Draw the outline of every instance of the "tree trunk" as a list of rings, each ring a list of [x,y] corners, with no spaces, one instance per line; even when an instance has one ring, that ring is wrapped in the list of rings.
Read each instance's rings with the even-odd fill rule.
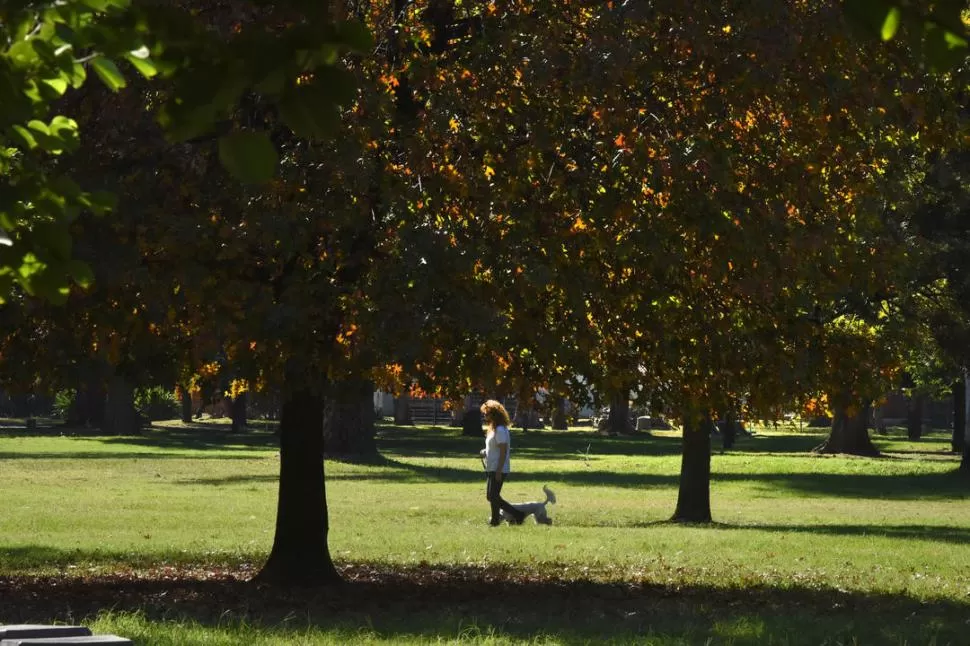
[[[737,421],[737,415],[732,413],[727,415],[725,420],[720,425],[722,447],[723,451],[733,448],[738,430],[741,424]]]
[[[908,439],[915,441],[920,439],[922,435],[922,430],[925,396],[922,394],[913,393],[910,398],[907,420],[907,429]]]
[[[138,434],[141,429],[141,421],[134,405],[134,387],[123,377],[116,375],[111,378],[108,387],[104,418],[101,427],[102,431],[109,435],[127,435]]]
[[[711,431],[714,425],[708,416],[699,422],[692,419],[685,419],[683,427],[682,456],[679,491],[676,509],[671,520],[677,522],[708,523],[712,521],[710,502]]]
[[[967,391],[965,378],[961,378],[953,383],[951,390],[954,408],[954,419],[951,443],[952,450],[956,453],[962,452],[965,444],[966,426],[966,402]]]
[[[287,389],[280,420],[280,478],[275,537],[269,558],[257,577],[258,581],[284,585],[323,585],[342,582],[329,553],[328,538],[329,523],[325,489],[323,454],[323,400],[307,391],[293,392]]]
[[[886,428],[884,411],[885,409],[884,405],[874,406],[872,416],[873,427],[876,433],[881,434],[886,434],[887,430]]]
[[[373,401],[374,387],[370,381],[359,379],[352,379],[332,385],[331,391],[325,399],[323,429],[325,456],[358,458],[377,456],[377,449],[375,440],[374,409]]]
[[[403,396],[394,398],[394,425],[408,425],[412,424],[410,408],[410,398],[406,396]]]
[[[608,417],[601,425],[600,432],[611,434],[627,434],[631,431],[629,417],[629,391],[625,389],[612,395],[610,401],[610,412]]]
[[[563,397],[557,397],[551,420],[551,428],[554,430],[568,430],[567,412],[567,400]]]
[[[235,433],[244,430],[248,423],[246,410],[247,404],[247,393],[243,392],[233,399],[229,400],[228,408],[231,421],[231,432]]]
[[[518,406],[513,420],[512,421],[513,425],[518,427],[524,431],[533,428],[541,428],[542,426],[538,412],[530,406]]]
[[[966,429],[963,439],[963,445],[960,469],[965,472],[970,472],[970,424],[965,424]],[[966,421],[970,416],[970,396],[965,396],[964,401],[965,403],[963,416]],[[966,373],[963,380],[964,386],[964,392],[967,393],[967,388],[968,376]]]
[[[183,423],[191,423],[193,420],[193,407],[191,394],[186,386],[179,385],[180,399],[180,418]]]
[[[861,407],[854,415],[850,416],[844,407],[833,415],[831,433],[824,443],[815,449],[816,453],[832,454],[843,453],[848,454],[873,456],[879,453],[871,441],[868,431],[869,410],[870,404]]]
[[[88,379],[79,386],[68,412],[66,422],[67,426],[78,426],[101,427],[104,421],[106,402],[106,391],[100,380],[94,379]]]
[[[464,410],[461,421],[462,431],[462,435],[468,437],[481,437],[483,434],[483,420],[480,408],[480,398],[476,397],[472,395],[468,395],[464,400]]]

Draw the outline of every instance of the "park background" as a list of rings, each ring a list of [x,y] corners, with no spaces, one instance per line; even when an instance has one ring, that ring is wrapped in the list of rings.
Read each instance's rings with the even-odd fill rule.
[[[967,203],[967,8],[963,2],[620,2],[391,0],[164,3],[68,0],[0,6],[0,385],[16,409],[1,434],[3,621],[87,622],[153,643],[369,641],[657,641],[661,643],[956,643],[966,612],[964,485],[970,464],[966,389],[970,342]],[[516,497],[536,498],[547,481],[561,496],[554,527],[480,528],[479,404],[486,396],[516,402]],[[456,428],[411,427],[417,407],[439,399]],[[952,411],[943,425],[924,427],[926,402],[937,400]],[[394,424],[375,413],[374,390],[395,394]],[[596,426],[576,427],[583,408],[597,416]],[[906,397],[906,421],[885,412]]]

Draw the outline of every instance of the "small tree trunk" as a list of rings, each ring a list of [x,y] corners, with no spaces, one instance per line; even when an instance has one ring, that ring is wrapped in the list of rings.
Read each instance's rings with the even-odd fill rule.
[[[78,426],[101,427],[104,421],[106,406],[106,391],[100,380],[94,379],[88,379],[80,385],[76,392],[72,404],[69,409],[66,421],[67,426]]]
[[[377,455],[375,432],[373,399],[374,387],[370,381],[358,379],[351,379],[333,385],[331,391],[325,399],[323,429],[325,457],[372,457]]]
[[[193,407],[191,394],[186,386],[180,384],[179,388],[180,396],[180,418],[183,423],[191,423],[193,420]]]
[[[464,400],[464,410],[461,421],[462,431],[462,435],[468,437],[481,437],[483,433],[483,420],[479,404],[480,399],[469,394]]]
[[[557,397],[551,420],[551,428],[554,430],[568,430],[567,412],[567,400],[563,397]]]
[[[953,452],[962,452],[965,444],[966,426],[966,396],[967,394],[965,378],[961,378],[953,383],[951,390],[953,399],[954,413],[954,419],[951,446]]]
[[[231,422],[231,433],[241,432],[248,424],[246,409],[247,405],[247,392],[242,392],[236,397],[230,400],[228,405]]]
[[[698,422],[696,419],[685,418],[683,427],[682,456],[679,491],[676,509],[671,520],[677,522],[709,523],[712,519],[710,504],[710,495],[711,433],[713,424],[709,416]]]
[[[913,393],[910,399],[907,420],[907,429],[908,439],[915,441],[920,439],[922,435],[922,429],[925,395]]]
[[[738,430],[740,425],[735,414],[731,413],[726,416],[726,418],[721,425],[721,430],[722,450],[728,450],[733,448]]]
[[[610,412],[608,418],[601,423],[600,432],[611,434],[626,434],[631,431],[629,419],[629,391],[625,389],[612,394],[610,401]]]
[[[850,416],[845,408],[835,412],[833,417],[831,431],[829,436],[824,443],[815,449],[816,453],[833,454],[841,453],[870,456],[878,455],[878,451],[872,443],[868,431],[869,409],[871,405],[867,404],[860,408],[855,414]]]
[[[872,415],[873,421],[873,426],[876,432],[880,434],[883,434],[887,433],[884,416],[884,405],[874,406]]]
[[[280,479],[275,538],[269,558],[259,574],[256,580],[284,585],[322,585],[338,583],[342,580],[331,559],[328,543],[329,523],[325,489],[323,454],[323,400],[306,390],[293,392],[286,388],[280,423]]]
[[[394,398],[394,425],[410,425],[412,422],[410,408],[410,398],[406,396],[403,396]]]
[[[104,419],[101,428],[108,435],[126,435],[139,434],[141,427],[141,421],[134,405],[134,387],[123,377],[116,375],[111,378],[108,387]]]
[[[530,406],[523,406],[521,405],[517,407],[514,419],[512,421],[513,425],[518,427],[524,431],[533,428],[541,428],[538,412]]]

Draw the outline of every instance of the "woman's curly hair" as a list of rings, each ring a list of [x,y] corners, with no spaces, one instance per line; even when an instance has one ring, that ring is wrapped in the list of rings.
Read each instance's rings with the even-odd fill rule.
[[[484,417],[486,423],[493,428],[502,425],[507,427],[511,425],[511,421],[508,413],[504,406],[497,400],[488,400],[482,404],[480,411]]]

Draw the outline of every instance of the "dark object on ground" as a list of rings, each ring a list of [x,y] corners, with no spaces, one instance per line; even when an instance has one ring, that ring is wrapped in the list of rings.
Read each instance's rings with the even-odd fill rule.
[[[132,646],[132,642],[128,639],[113,635],[93,635],[88,627],[80,626],[58,625],[21,624],[19,625],[0,625],[0,646],[57,646],[75,644],[83,644],[89,646]]]
[[[0,641],[0,646],[61,646],[82,644],[86,646],[133,646],[133,642],[128,639],[113,635],[91,635],[87,636],[61,637],[47,637],[16,639],[7,639]]]
[[[91,636],[91,630],[82,626],[75,626],[61,625],[57,626],[34,624],[20,624],[18,625],[0,625],[0,639],[5,641],[30,638],[45,638]]]

